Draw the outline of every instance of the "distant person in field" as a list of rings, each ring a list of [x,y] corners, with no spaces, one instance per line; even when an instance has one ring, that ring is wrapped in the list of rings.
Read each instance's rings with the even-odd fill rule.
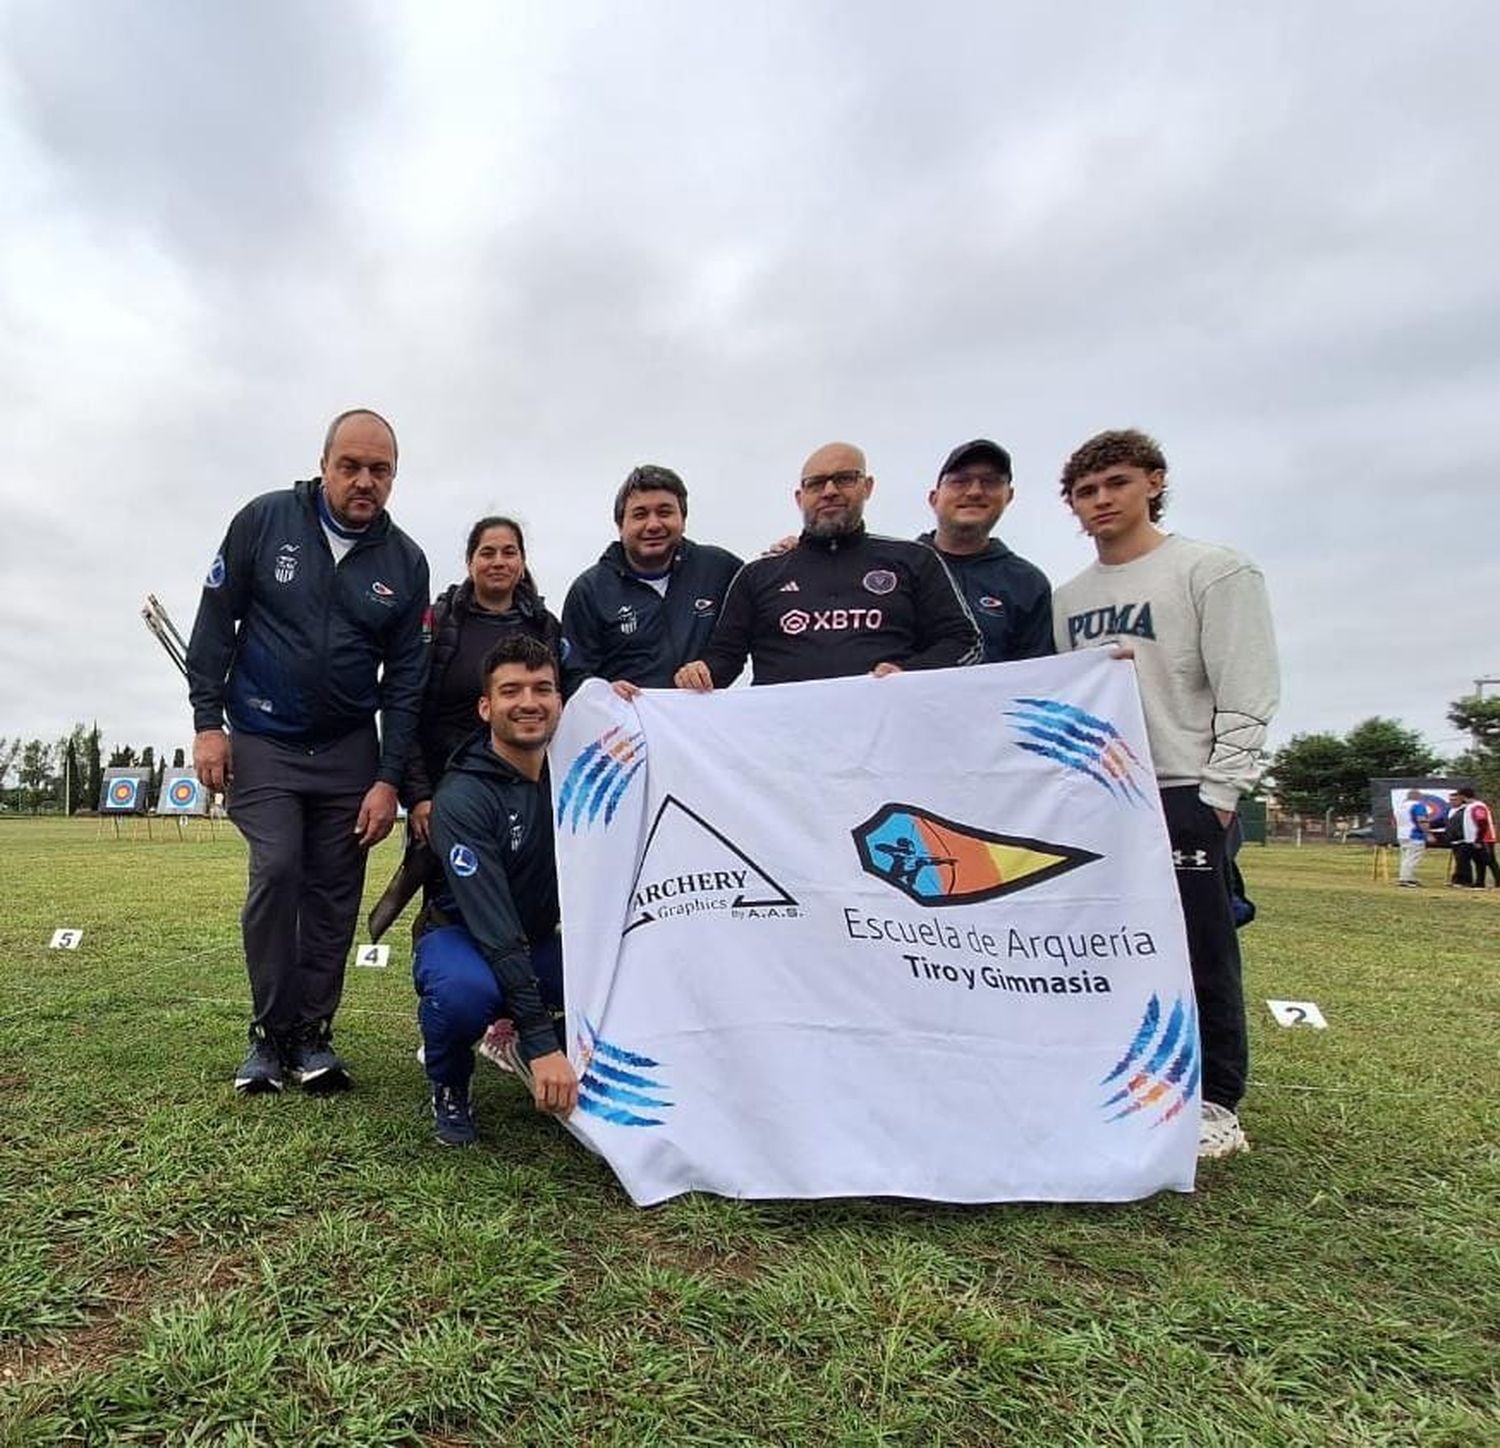
[[[233,1079],[240,1092],[277,1092],[289,1073],[309,1092],[344,1089],[351,1077],[331,1042],[370,849],[388,834],[396,817],[398,787],[412,745],[429,661],[422,625],[429,598],[428,568],[421,551],[385,511],[398,466],[394,431],[380,415],[359,408],[335,417],[326,434],[317,478],[255,498],[235,515],[206,579],[187,652],[196,773],[206,789],[228,791],[228,813],[249,844],[249,879],[241,926],[252,1000],[248,1054]]]
[[[1061,494],[1096,549],[1096,562],[1053,594],[1054,637],[1059,652],[1109,644],[1134,658],[1147,730],[1176,868],[1198,1008],[1203,1058],[1200,1157],[1220,1157],[1249,1148],[1237,1114],[1248,1076],[1248,1044],[1241,961],[1226,871],[1227,837],[1240,801],[1261,775],[1261,752],[1279,697],[1279,669],[1264,577],[1251,561],[1227,547],[1190,540],[1158,528],[1166,504],[1167,464],[1159,445],[1142,431],[1124,430],[1097,434],[1070,456],[1061,474]]]
[[[478,1138],[470,1091],[475,1046],[494,1023],[505,1021],[496,1046],[505,1062],[528,1082],[538,1109],[566,1116],[576,1104],[578,1083],[555,1022],[564,1005],[556,864],[546,754],[563,706],[558,659],[543,641],[515,631],[495,644],[483,664],[477,708],[488,729],[456,754],[437,786],[429,822],[431,843],[443,866],[444,881],[424,918],[412,961],[436,1139],[443,1145],[465,1147]]]
[[[1417,878],[1418,870],[1432,835],[1432,811],[1418,788],[1408,790],[1405,800],[1396,812],[1399,851],[1398,886],[1406,888],[1421,888],[1421,881]]]
[[[1457,791],[1463,803],[1464,842],[1467,846],[1474,874],[1473,888],[1484,889],[1487,877],[1493,879],[1496,888],[1500,888],[1500,868],[1496,852],[1497,834],[1493,809],[1480,799],[1472,786],[1463,786]]]
[[[1449,888],[1465,888],[1473,886],[1473,863],[1471,849],[1464,836],[1464,819],[1465,799],[1455,790],[1448,795],[1448,811],[1442,822],[1440,837],[1442,842],[1450,851],[1451,867],[1449,877]]]

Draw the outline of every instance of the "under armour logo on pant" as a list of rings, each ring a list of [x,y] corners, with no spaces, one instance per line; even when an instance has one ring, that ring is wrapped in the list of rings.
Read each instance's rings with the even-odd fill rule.
[[[1200,849],[1191,851],[1179,850],[1173,850],[1174,868],[1179,869],[1208,870],[1210,866],[1208,852]]]

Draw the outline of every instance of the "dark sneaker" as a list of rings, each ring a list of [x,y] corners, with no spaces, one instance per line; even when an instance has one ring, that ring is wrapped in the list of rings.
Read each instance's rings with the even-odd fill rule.
[[[436,1141],[446,1146],[465,1147],[472,1145],[477,1139],[477,1131],[471,1103],[466,1092],[459,1088],[435,1084],[432,1094],[432,1109]]]
[[[234,1090],[248,1094],[262,1094],[282,1091],[284,1083],[284,1068],[278,1044],[262,1027],[252,1027],[250,1033],[250,1051],[234,1077]]]
[[[291,1040],[288,1063],[292,1073],[305,1091],[318,1094],[324,1094],[346,1090],[354,1084],[347,1068],[333,1049],[331,1041],[331,1027],[328,1021],[301,1023],[294,1031]]]

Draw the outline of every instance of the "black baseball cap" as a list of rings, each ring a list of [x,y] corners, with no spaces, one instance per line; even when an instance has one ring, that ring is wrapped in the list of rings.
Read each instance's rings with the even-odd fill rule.
[[[1007,450],[994,441],[987,439],[977,439],[955,447],[942,465],[938,475],[940,477],[956,470],[966,462],[983,458],[995,463],[1008,480],[1012,475],[1012,462]]]

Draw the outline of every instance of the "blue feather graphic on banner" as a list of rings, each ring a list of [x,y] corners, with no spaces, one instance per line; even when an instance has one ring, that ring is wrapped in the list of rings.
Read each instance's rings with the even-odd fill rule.
[[[653,1068],[661,1064],[652,1058],[625,1050],[595,1035],[593,1044],[597,1053],[609,1061],[617,1062],[622,1065],[646,1068]],[[589,1029],[592,1034],[594,1028],[590,1025]]]
[[[655,1118],[640,1117],[626,1110],[604,1104],[593,1099],[580,1096],[578,1103],[579,1110],[614,1124],[629,1127],[647,1127],[663,1125],[662,1121]]]
[[[664,1082],[644,1073],[659,1068],[657,1060],[601,1038],[592,1023],[585,1018],[582,1040],[583,1071],[580,1079],[578,1105],[580,1109],[616,1125],[634,1127],[658,1126],[664,1124],[660,1116],[641,1115],[638,1111],[665,1111],[675,1105],[673,1101],[651,1093],[663,1093],[669,1089]]]
[[[1160,1018],[1160,1001],[1154,992],[1147,1005],[1141,1025],[1126,1054],[1102,1081],[1106,1084],[1120,1075],[1140,1056],[1154,1035]]]
[[[1018,707],[1005,712],[1016,721],[1017,746],[1084,775],[1127,803],[1147,803],[1148,797],[1138,781],[1145,775],[1144,766],[1113,723],[1063,701],[1030,697],[1016,699]]]
[[[610,789],[606,800],[604,818],[606,826],[611,822],[615,814],[617,807],[635,776],[642,766],[643,761],[638,761],[629,768]]]
[[[1169,1060],[1179,1043],[1186,1014],[1181,997],[1174,1004],[1166,1026],[1156,1047],[1143,1069],[1149,1074],[1156,1075]]]
[[[624,1086],[649,1087],[654,1084],[650,1077],[634,1072],[622,1070],[608,1063],[599,1052],[591,1063],[590,1070],[593,1074],[611,1082]]]
[[[1106,1086],[1126,1075],[1125,1083],[1100,1104],[1110,1122],[1148,1111],[1154,1114],[1153,1126],[1162,1125],[1176,1117],[1197,1095],[1201,1065],[1195,1007],[1181,996],[1176,997],[1163,1024],[1161,1000],[1153,993],[1144,1009],[1141,1022],[1124,1055],[1099,1083]]]
[[[576,834],[581,827],[593,826],[603,814],[603,825],[607,828],[632,781],[645,762],[646,746],[643,732],[626,735],[620,726],[615,726],[579,752],[567,769],[558,792],[557,824]]]
[[[591,1096],[613,1103],[650,1109],[664,1109],[673,1106],[673,1102],[652,1097],[602,1080],[592,1072],[586,1072],[580,1081],[580,1089],[589,1092]]]

